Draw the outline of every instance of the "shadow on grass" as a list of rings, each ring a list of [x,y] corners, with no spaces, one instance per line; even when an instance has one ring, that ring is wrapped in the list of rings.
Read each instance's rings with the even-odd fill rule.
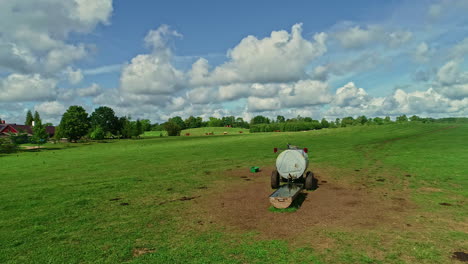
[[[40,147],[42,148],[25,149],[21,149],[16,153],[20,153],[37,152],[54,150],[62,150],[70,147]]]
[[[297,211],[300,208],[307,197],[308,194],[303,192],[301,192],[292,203],[288,208],[282,209],[276,208],[273,206],[271,206],[267,209],[271,212],[280,213],[289,213]]]

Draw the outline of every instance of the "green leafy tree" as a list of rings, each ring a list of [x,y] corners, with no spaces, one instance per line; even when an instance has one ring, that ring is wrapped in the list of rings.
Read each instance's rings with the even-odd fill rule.
[[[146,119],[141,119],[143,120],[140,120],[142,126],[142,130],[145,131],[151,131],[151,124],[150,120]]]
[[[391,123],[392,122],[390,117],[388,116],[387,115],[384,119],[384,123],[387,124]]]
[[[368,122],[368,118],[367,117],[363,115],[364,116],[360,116],[355,119],[355,123],[359,125],[363,125],[367,123]]]
[[[0,153],[13,153],[17,151],[19,146],[8,137],[0,137]]]
[[[26,125],[31,126],[33,121],[34,121],[34,118],[31,111],[29,109],[26,114],[25,126]]]
[[[90,138],[94,140],[103,140],[105,137],[105,133],[103,129],[99,126],[95,126],[90,134]]]
[[[340,118],[336,118],[335,121],[336,128],[337,127],[341,127],[341,122]]]
[[[383,119],[379,117],[375,117],[373,120],[374,123],[378,125],[382,125],[384,124],[384,120]]]
[[[286,121],[284,116],[280,115],[279,114],[276,118],[276,122],[279,123],[284,123]]]
[[[37,123],[42,122],[42,121],[38,112],[36,110],[34,114],[34,119],[33,119],[35,123]]]
[[[46,131],[45,127],[42,123],[40,119],[39,115],[36,116],[39,118],[35,119],[35,124],[33,128],[33,134],[31,138],[31,142],[38,145],[39,146],[47,142],[49,136],[47,132]]]
[[[133,134],[133,130],[131,122],[129,117],[123,116],[125,117],[120,117],[119,122],[120,130],[119,132],[122,138],[131,138]]]
[[[322,128],[328,128],[330,127],[330,123],[324,118],[322,118],[321,123],[320,121]]]
[[[178,124],[172,121],[169,121],[163,124],[164,130],[166,130],[168,134],[168,136],[180,136],[181,128]]]
[[[185,123],[181,117],[180,116],[176,116],[174,117],[169,119],[169,121],[176,123],[182,130],[186,128]]]
[[[420,121],[421,119],[419,116],[415,115],[412,116],[408,119],[413,122],[416,121]]]
[[[163,129],[162,124],[156,123],[155,123],[151,125],[151,131],[160,131],[164,130],[164,127]]]
[[[352,126],[354,123],[354,118],[350,116],[348,117],[346,117],[341,120],[341,127],[343,127]]]
[[[116,134],[119,129],[119,121],[115,114],[114,110],[111,108],[106,106],[102,106],[97,108],[96,108],[90,117],[91,127],[95,128],[99,126],[103,130],[105,134],[109,132],[113,134]]]
[[[86,135],[91,127],[88,115],[83,107],[74,105],[76,106],[70,106],[66,112],[64,113],[60,122],[59,127],[60,137],[64,137],[71,141],[75,141]]]
[[[208,123],[207,122],[208,127],[222,127],[223,125],[222,120],[214,117],[210,117]]]
[[[222,125],[225,126],[234,126],[235,122],[235,117],[233,116],[229,116],[225,117],[222,117]]]
[[[253,118],[252,117],[251,124],[251,125],[260,124],[269,124],[270,122],[270,120],[268,118],[261,115],[258,115]]]
[[[133,130],[133,135],[131,136],[138,137],[142,134],[143,134],[142,124],[140,120],[138,118],[136,122],[134,122],[133,127],[134,125]]]
[[[396,119],[397,122],[407,122],[408,120],[408,119],[406,115],[401,115],[400,117],[399,115]]]
[[[184,121],[186,129],[187,128],[197,128],[202,126],[202,119],[201,117],[197,117],[191,116]]]

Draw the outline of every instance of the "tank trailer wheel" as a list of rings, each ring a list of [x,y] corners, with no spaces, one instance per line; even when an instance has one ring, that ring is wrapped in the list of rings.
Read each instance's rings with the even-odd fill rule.
[[[306,175],[305,181],[305,185],[304,186],[306,190],[312,190],[314,187],[315,181],[313,173],[310,171],[308,171]]]
[[[274,170],[271,175],[271,188],[273,189],[277,189],[279,187],[280,183],[280,176],[277,170]]]

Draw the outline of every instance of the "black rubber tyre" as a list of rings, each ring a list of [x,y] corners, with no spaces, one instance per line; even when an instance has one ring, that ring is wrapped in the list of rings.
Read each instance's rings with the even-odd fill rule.
[[[271,175],[271,188],[273,189],[277,189],[279,187],[280,183],[280,176],[277,170],[274,170]]]
[[[315,181],[314,180],[314,176],[312,172],[310,171],[308,171],[306,175],[305,182],[304,186],[306,190],[310,190],[314,189],[314,185]]]

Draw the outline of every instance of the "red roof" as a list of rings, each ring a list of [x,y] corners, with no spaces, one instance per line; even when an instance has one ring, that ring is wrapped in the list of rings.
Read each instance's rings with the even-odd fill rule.
[[[26,133],[32,136],[33,132],[33,127],[31,126],[26,125],[8,124],[0,124],[0,133],[7,134],[8,132],[15,133],[21,133],[19,132]],[[49,135],[49,136],[53,136],[55,133],[55,127],[53,126],[48,126],[44,128]]]

